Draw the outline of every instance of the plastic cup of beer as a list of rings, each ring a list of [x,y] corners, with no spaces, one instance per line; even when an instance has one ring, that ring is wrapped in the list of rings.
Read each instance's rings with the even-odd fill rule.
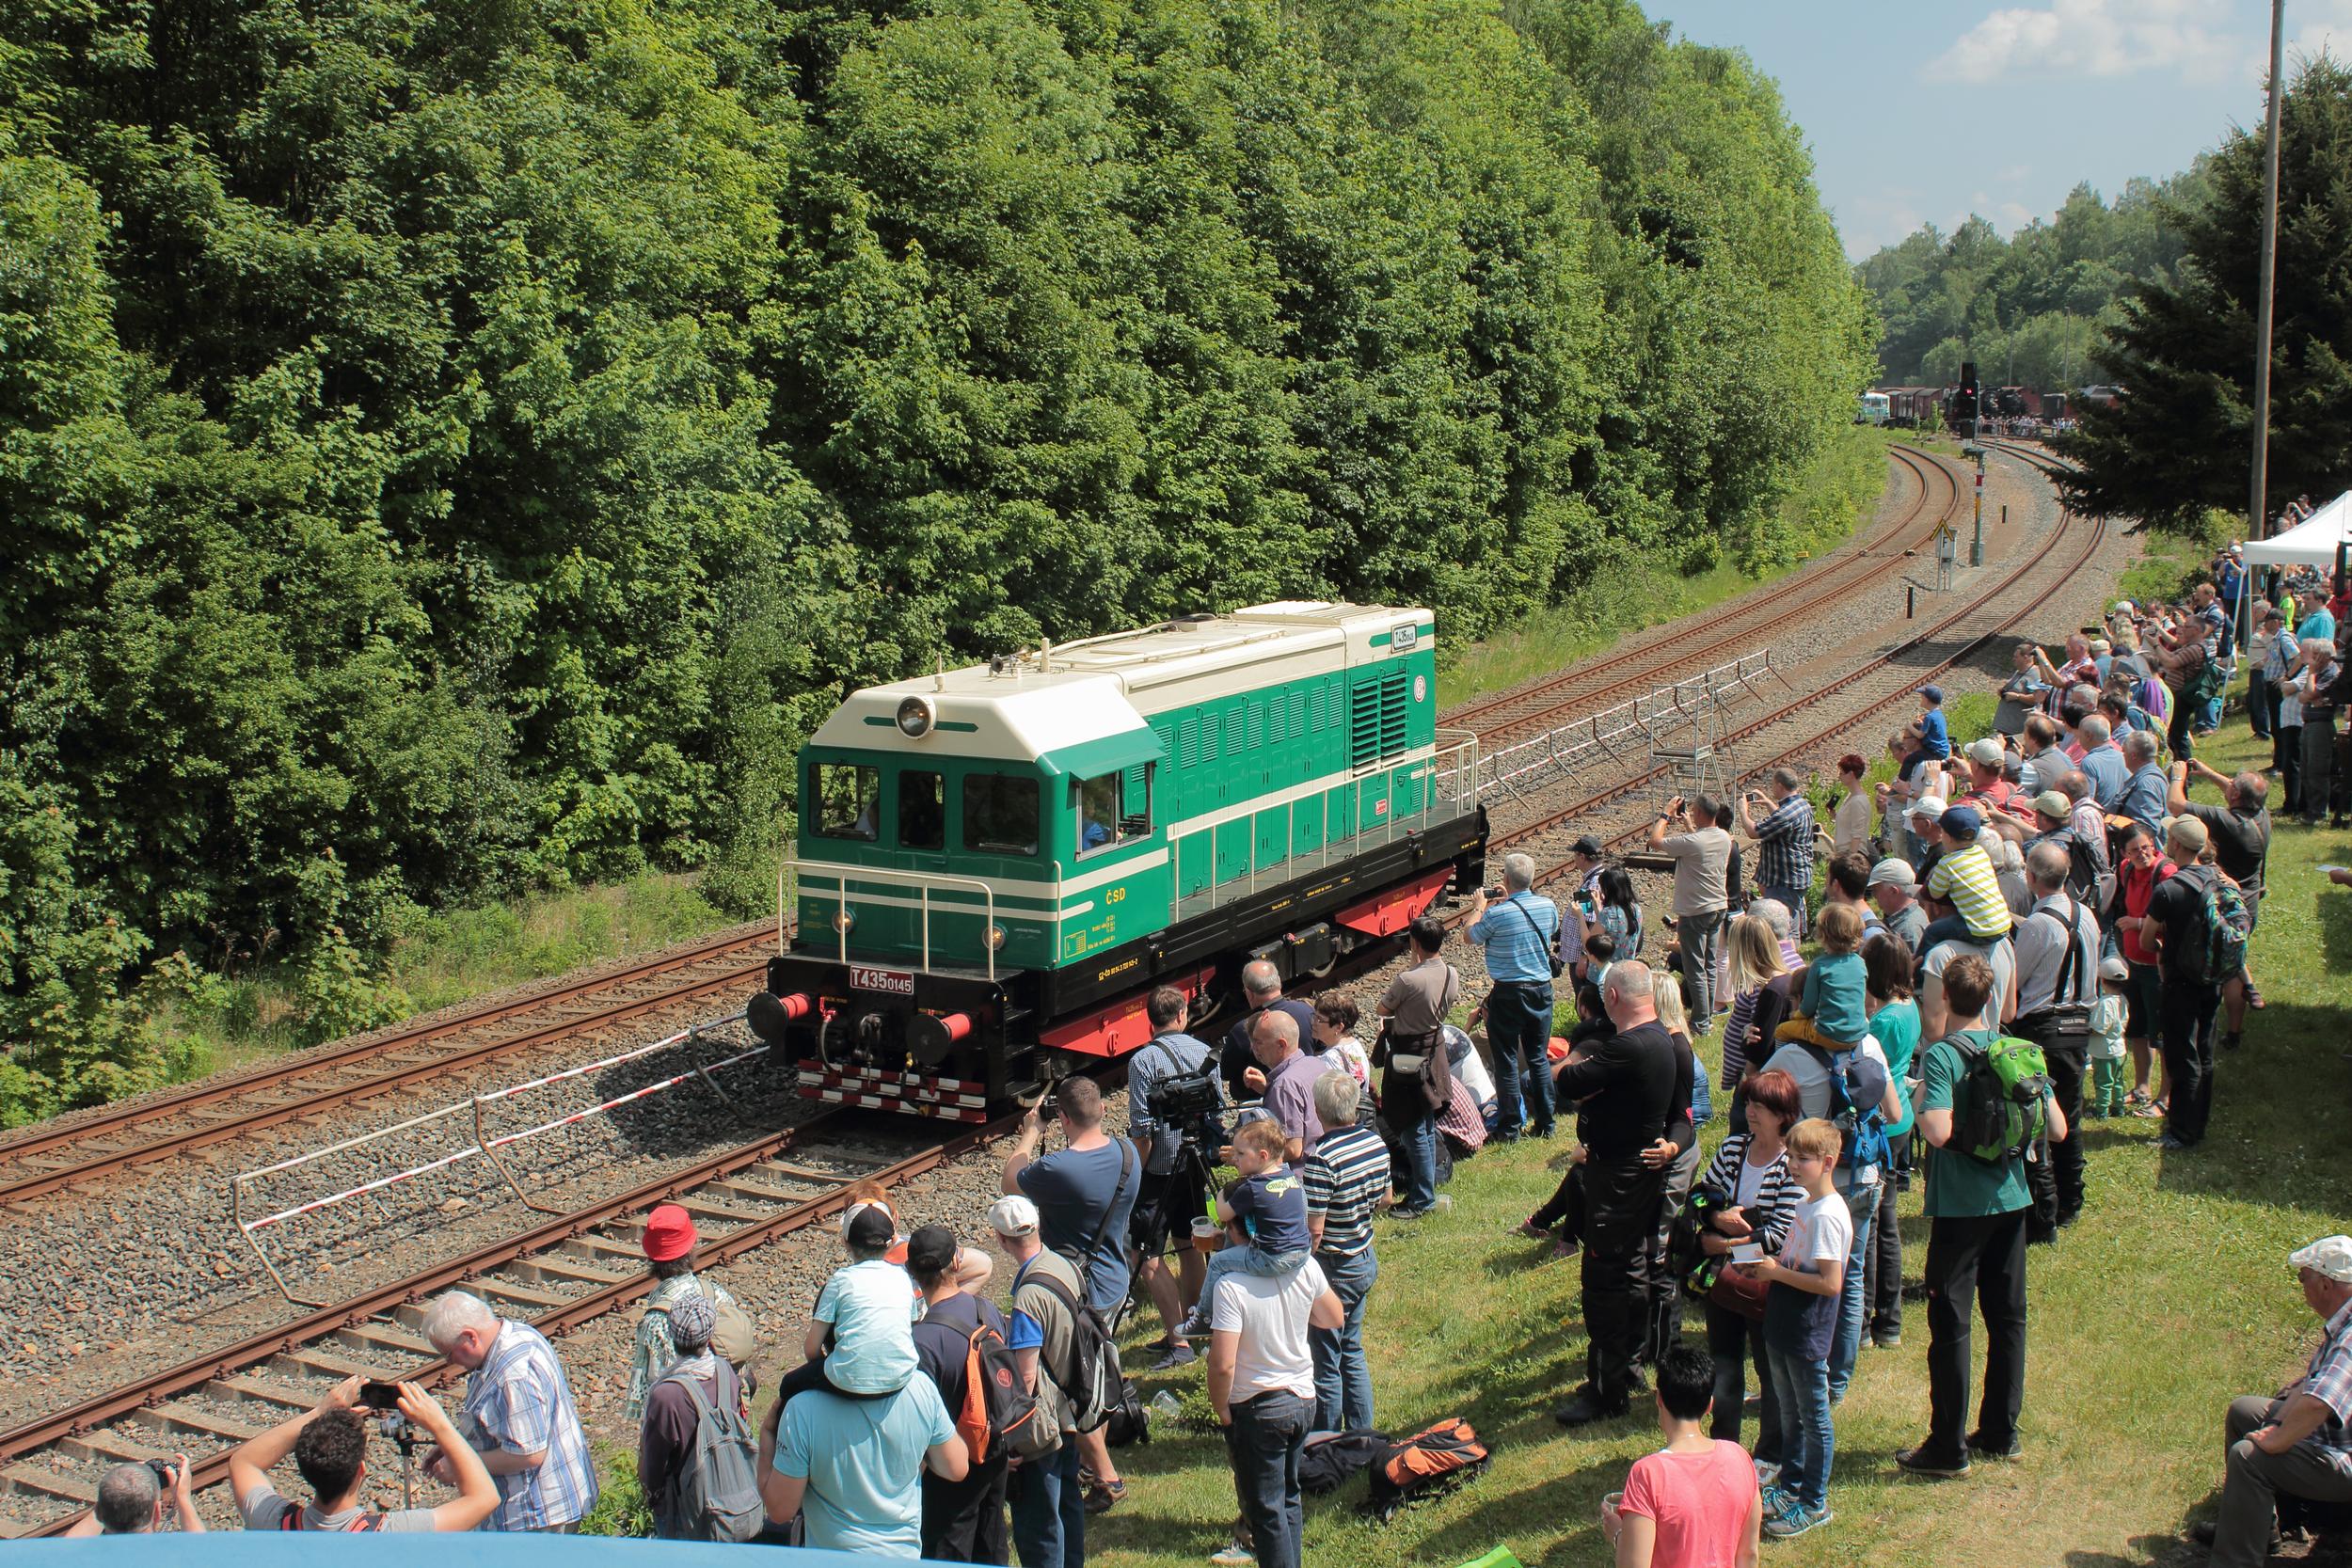
[[[1195,1217],[1191,1222],[1193,1244],[1198,1251],[1206,1254],[1217,1251],[1222,1242],[1222,1231],[1216,1222],[1205,1217]]]

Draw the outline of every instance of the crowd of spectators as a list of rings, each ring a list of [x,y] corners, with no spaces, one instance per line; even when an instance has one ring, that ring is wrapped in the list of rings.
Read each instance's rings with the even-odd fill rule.
[[[1423,914],[1370,1015],[1337,991],[1296,1000],[1270,961],[1241,971],[1241,1008],[1216,1047],[1190,1031],[1194,998],[1165,987],[1147,999],[1152,1039],[1130,1058],[1126,1135],[1111,1132],[1098,1085],[1072,1077],[1022,1120],[987,1214],[907,1231],[887,1195],[869,1184],[845,1193],[840,1264],[808,1306],[797,1364],[761,1404],[743,1308],[698,1272],[692,1215],[663,1204],[644,1223],[647,1293],[624,1399],[654,1527],[665,1537],[780,1540],[872,1555],[1079,1568],[1089,1519],[1126,1502],[1100,1358],[1131,1302],[1156,1314],[1155,1372],[1200,1368],[1232,1467],[1236,1515],[1214,1563],[1300,1568],[1302,1456],[1311,1433],[1373,1430],[1378,1384],[1362,1328],[1379,1304],[1380,1239],[1448,1209],[1451,1168],[1484,1146],[1574,1135],[1553,1196],[1513,1228],[1579,1264],[1585,1375],[1555,1412],[1575,1428],[1628,1418],[1647,1395],[1664,1442],[1609,1499],[1601,1522],[1619,1564],[1754,1563],[1759,1539],[1799,1536],[1831,1523],[1838,1409],[1870,1349],[1905,1345],[1899,1194],[1917,1184],[1925,1215],[1928,1409],[1899,1470],[1941,1481],[2020,1453],[2031,1256],[2091,1208],[2082,1127],[2106,1116],[2161,1118],[2169,1154],[2203,1145],[2226,1059],[2264,1005],[2246,949],[2263,903],[2274,809],[2344,823],[2343,586],[2254,578],[2232,551],[2182,604],[2118,605],[2100,634],[2017,649],[1992,734],[1956,736],[1937,686],[1887,738],[1890,780],[1850,752],[1819,813],[1805,775],[1780,768],[1751,791],[1667,800],[1640,846],[1673,882],[1665,909],[1645,910],[1628,868],[1580,839],[1561,899],[1539,891],[1529,856],[1502,856],[1494,886],[1470,889],[1457,952],[1480,947],[1487,988],[1473,1008],[1442,922]],[[235,1451],[230,1481],[248,1528],[574,1531],[599,1488],[560,1357],[539,1331],[456,1291],[429,1306],[423,1336],[468,1377],[455,1418],[420,1386],[346,1384]],[[2292,1258],[2326,1337],[2303,1380],[2231,1407],[2215,1563],[2251,1564],[2297,1507],[2352,1502],[2352,1240],[2332,1237]],[[108,1471],[85,1533],[197,1528],[184,1457]],[[395,1426],[453,1497],[430,1507],[368,1508],[368,1436]],[[2193,754],[2243,668],[2249,728],[2274,744],[2270,768],[2225,775]],[[972,1425],[974,1369],[1001,1364],[1025,1413],[1017,1444]],[[992,1255],[957,1240],[979,1226],[1011,1269],[997,1301]],[[268,1473],[291,1458],[310,1497],[283,1497]],[[1979,1392],[1970,1394],[1977,1319],[1986,1334]],[[1695,1048],[1720,1037],[1715,1074]]]

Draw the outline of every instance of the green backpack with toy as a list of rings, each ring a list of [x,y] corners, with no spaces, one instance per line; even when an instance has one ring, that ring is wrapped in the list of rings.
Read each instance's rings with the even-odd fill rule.
[[[1949,1147],[1990,1165],[2023,1157],[2046,1132],[2046,1105],[2053,1089],[2042,1047],[2029,1040],[1981,1031],[1962,1031],[1946,1039],[1961,1057],[1962,1074],[1954,1094],[1954,1126]]]

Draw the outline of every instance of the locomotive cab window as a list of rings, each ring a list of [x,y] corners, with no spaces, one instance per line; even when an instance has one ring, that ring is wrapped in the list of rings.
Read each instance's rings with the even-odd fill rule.
[[[1037,851],[1041,792],[1036,779],[979,772],[964,778],[962,794],[963,847],[968,851],[1031,856]]]
[[[898,841],[901,848],[937,850],[945,848],[945,802],[942,774],[930,771],[908,770],[898,775]]]
[[[1077,852],[1081,858],[1094,850],[1129,842],[1150,834],[1150,779],[1153,765],[1072,781],[1072,796],[1078,821]]]
[[[879,771],[875,768],[837,763],[818,763],[814,768],[818,831],[820,836],[874,842],[878,836],[879,810]]]

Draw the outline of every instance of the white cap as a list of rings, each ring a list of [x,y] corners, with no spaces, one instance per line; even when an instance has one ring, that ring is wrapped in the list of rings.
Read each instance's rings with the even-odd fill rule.
[[[2291,1254],[2289,1263],[2297,1270],[2309,1269],[2339,1283],[2352,1284],[2352,1237],[2338,1234],[2320,1239]]]
[[[1915,871],[1907,862],[1894,857],[1879,860],[1872,867],[1865,889],[1884,885],[1911,888],[1917,886]]]
[[[1910,815],[1913,819],[1926,818],[1931,821],[1941,817],[1947,804],[1944,800],[1930,796],[1920,800],[1913,806]]]
[[[1033,1201],[1025,1196],[1006,1195],[992,1205],[987,1213],[987,1222],[997,1235],[1004,1237],[1019,1237],[1035,1233],[1039,1225],[1039,1212]]]
[[[1983,737],[1971,742],[1966,749],[1966,757],[1983,767],[1997,768],[2003,765],[2006,753],[2001,742],[1994,737]]]

